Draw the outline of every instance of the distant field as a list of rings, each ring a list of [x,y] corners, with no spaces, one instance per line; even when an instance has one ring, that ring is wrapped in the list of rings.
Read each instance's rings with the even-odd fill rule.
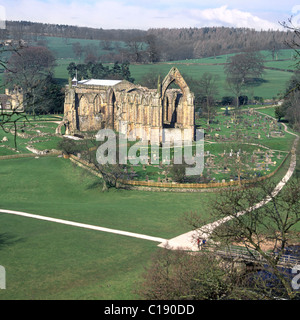
[[[219,77],[218,84],[219,94],[219,98],[227,95],[231,95],[233,94],[225,89],[225,82],[224,65],[207,65],[188,63],[167,62],[169,63],[147,64],[130,64],[130,70],[131,74],[137,84],[141,83],[143,77],[150,73],[159,74],[165,76],[173,66],[177,67],[182,74],[190,77],[196,80],[200,79],[203,74],[207,72],[211,73]],[[271,99],[284,92],[287,81],[292,77],[292,73],[284,71],[272,70],[266,70],[264,77],[265,83],[253,88],[252,95],[262,97],[265,99]],[[74,60],[70,59],[62,59],[57,61],[57,66],[55,69],[55,77],[59,79],[62,84],[67,84],[68,80],[67,66]],[[275,68],[281,62],[273,62]]]
[[[135,79],[135,83],[140,83],[143,77],[150,73],[160,74],[164,76],[167,74],[172,66],[177,67],[182,74],[197,80],[206,72],[214,74],[219,77],[218,83],[219,93],[219,97],[233,94],[225,89],[225,82],[226,78],[224,72],[224,64],[230,55],[224,55],[199,59],[184,60],[153,64],[130,64],[130,70],[132,75]],[[278,54],[277,60],[272,61],[272,57],[270,51],[261,51],[266,60],[265,67],[272,68],[281,69],[280,71],[267,69],[263,78],[265,82],[259,86],[252,88],[244,94],[255,96],[259,96],[268,99],[276,98],[279,94],[283,93],[287,82],[293,74],[284,70],[295,68],[295,61],[293,60],[294,50],[289,49],[287,50],[281,50]],[[69,39],[67,43],[63,38],[48,38],[48,46],[55,54],[57,58],[57,65],[55,69],[55,76],[61,84],[67,84],[68,80],[67,66],[72,62],[80,63],[84,61],[76,58],[72,48],[72,43],[76,42],[80,42],[82,46],[91,45],[96,46],[98,55],[108,52],[101,49],[100,45],[100,41],[93,40]],[[117,45],[123,47],[124,43],[118,41]]]
[[[135,79],[135,83],[140,83],[143,77],[150,73],[160,74],[164,77],[173,65],[177,67],[182,74],[197,80],[206,72],[217,75],[219,78],[218,82],[219,94],[218,98],[233,94],[225,88],[225,83],[224,64],[230,55],[224,55],[199,59],[184,60],[153,64],[130,64],[130,70],[132,75]],[[244,94],[251,96],[259,96],[265,99],[272,99],[283,93],[285,89],[286,83],[291,77],[293,73],[285,71],[295,69],[294,50],[289,49],[287,50],[281,50],[278,54],[277,60],[273,60],[270,51],[262,51],[266,61],[264,65],[268,68],[275,68],[276,70],[267,69],[263,77],[265,82],[260,85],[253,88],[249,88]],[[105,51],[101,46],[101,42],[98,40],[69,39],[54,37],[46,37],[46,43],[49,48],[54,54],[56,58],[56,66],[54,71],[54,75],[61,85],[67,84],[69,76],[67,70],[68,65],[72,62],[81,63],[84,61],[84,55],[79,59],[75,54],[72,47],[73,43],[78,42],[84,47],[91,45],[93,47],[97,55],[107,54],[110,51]],[[112,52],[115,46],[124,47],[124,42],[112,42]],[[3,83],[3,72],[0,76],[0,88]]]
[[[59,37],[46,37],[46,43],[48,47],[55,55],[56,59],[78,59],[75,54],[73,50],[72,44],[79,42],[82,47],[92,46],[95,51],[95,55],[100,55],[108,53],[109,51],[103,49],[102,42],[99,40],[93,40],[83,39],[69,38],[67,39]],[[125,42],[117,41],[111,41],[111,51],[114,51],[115,46],[123,47]],[[84,53],[82,56],[82,62],[84,59]]]
[[[159,63],[161,64],[147,65],[131,65],[130,70],[132,75],[135,79],[135,83],[139,83],[146,74],[151,72],[159,74],[160,73],[166,75],[173,66],[177,67],[183,75],[187,75],[195,79],[200,79],[205,72],[208,72],[219,76],[218,84],[219,94],[219,98],[233,94],[225,88],[225,77],[223,65],[206,65],[182,63],[181,64],[171,63]],[[258,85],[244,94],[263,97],[265,99],[271,99],[283,93],[286,86],[286,82],[292,77],[292,73],[274,70],[266,70],[264,77],[265,82],[259,86]]]
[[[222,64],[226,63],[228,58],[235,55],[236,54],[226,54],[224,55],[216,56],[197,59],[179,60],[173,62],[176,63],[187,63],[206,64]],[[275,57],[274,62],[277,63],[283,60],[288,60],[295,63],[294,58],[293,58],[295,53],[293,49],[288,49],[284,50],[280,50],[278,53],[277,57]],[[260,51],[263,56],[265,61],[273,61],[273,57],[269,51],[262,50],[264,51]]]

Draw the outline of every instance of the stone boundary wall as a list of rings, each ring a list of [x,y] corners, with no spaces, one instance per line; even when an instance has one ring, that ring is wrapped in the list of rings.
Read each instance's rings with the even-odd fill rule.
[[[93,169],[89,163],[88,162],[81,159],[73,155],[70,155],[66,157],[70,159],[69,160],[80,167],[85,169],[92,173],[100,178],[102,178],[102,174]]]
[[[0,160],[14,159],[21,158],[29,158],[40,157],[51,156],[55,156],[62,155],[62,152],[60,151],[54,151],[56,152],[51,152],[43,154],[36,154],[32,153],[26,154],[20,154],[10,155],[0,156]]]
[[[234,181],[222,183],[209,183],[205,184],[189,183],[169,183],[146,181],[124,180],[119,180],[119,184],[124,187],[130,187],[130,189],[145,191],[180,192],[214,192],[219,188],[239,186],[239,181]],[[65,156],[67,158],[75,164],[82,168],[87,170],[96,176],[102,178],[101,174],[92,168],[92,167],[88,162],[73,155]],[[53,152],[39,155],[35,154],[24,154],[12,155],[0,156],[0,160],[4,160],[22,158],[27,158],[42,157],[62,155],[61,151]],[[291,153],[290,151],[284,159],[280,165],[271,173],[267,175],[257,178],[249,180],[241,180],[241,185],[251,184],[268,179],[274,175],[275,175],[285,162]]]
[[[138,190],[145,191],[164,191],[187,192],[209,192],[207,191],[215,192],[219,188],[239,186],[239,181],[234,181],[222,183],[209,183],[205,184],[189,183],[169,183],[146,181],[124,180],[120,180],[118,181],[121,186],[127,187]],[[275,175],[285,162],[291,153],[290,151],[285,157],[281,163],[274,171],[267,175],[253,179],[247,180],[241,180],[241,185],[251,184],[268,179]],[[73,155],[70,155],[69,158],[72,162],[83,168],[87,169],[89,171],[93,174],[101,178],[102,176],[100,173],[93,169],[89,163]]]

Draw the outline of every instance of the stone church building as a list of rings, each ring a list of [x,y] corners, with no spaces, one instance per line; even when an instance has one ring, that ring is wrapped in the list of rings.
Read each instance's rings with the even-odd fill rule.
[[[163,129],[181,129],[184,133],[189,132],[190,137],[184,137],[190,140],[194,138],[195,124],[194,95],[191,91],[177,68],[173,67],[169,72],[162,82],[158,81],[157,89],[149,89],[129,82],[124,80],[94,80],[96,79],[78,81],[74,78],[72,82],[66,89],[64,108],[64,120],[57,129],[57,133],[61,132],[61,127],[65,126],[66,130],[65,135],[74,135],[89,131],[97,132],[101,129],[112,129],[119,133],[130,134],[132,138],[150,140],[154,131],[159,137],[153,138],[163,142]],[[170,89],[169,87],[174,81],[180,89]]]

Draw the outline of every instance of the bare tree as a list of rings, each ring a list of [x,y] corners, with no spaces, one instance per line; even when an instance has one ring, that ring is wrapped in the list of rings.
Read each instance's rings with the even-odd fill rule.
[[[14,144],[17,149],[17,127],[18,123],[23,123],[28,122],[27,115],[23,113],[23,100],[20,99],[20,101],[16,101],[16,107],[12,106],[8,109],[5,103],[1,103],[0,114],[0,125],[1,129],[5,132],[14,134]],[[18,54],[18,52],[24,48],[21,42],[16,43],[18,44],[13,44],[6,45],[3,43],[1,43],[0,56],[0,65],[6,73],[11,71],[8,66],[7,57],[10,57],[13,53],[13,55]],[[16,99],[18,97],[16,94]]]
[[[224,68],[227,78],[226,80],[229,88],[235,95],[237,100],[236,101],[237,109],[239,106],[239,97],[241,94],[243,88],[247,86],[252,85],[256,83],[258,79],[262,77],[264,71],[263,56],[258,52],[249,51],[249,52],[242,53],[228,58],[228,62]]]
[[[62,150],[67,154],[73,154],[75,155],[79,153],[81,154],[81,159],[85,160],[89,165],[93,169],[101,175],[103,184],[102,190],[106,191],[110,188],[120,188],[121,186],[120,179],[127,179],[130,175],[127,169],[127,165],[118,163],[119,155],[118,151],[117,151],[116,156],[116,163],[108,163],[102,164],[97,161],[97,148],[102,144],[91,139],[86,138],[86,139],[79,141],[72,140],[68,139],[64,139],[59,143],[58,147]]]
[[[286,40],[285,42],[290,48],[294,49],[294,57],[296,61],[295,63],[296,69],[288,84],[284,97],[284,103],[276,108],[278,118],[285,117],[293,126],[294,130],[300,131],[300,112],[299,103],[300,79],[299,75],[300,65],[300,30],[293,22],[293,16],[286,22],[281,23],[287,30],[292,31],[294,36],[292,40]]]
[[[154,63],[159,61],[159,57],[160,55],[158,46],[156,36],[150,34],[146,36],[146,40],[145,40],[148,45],[148,47],[147,52],[149,57],[148,58],[150,63]]]
[[[50,83],[49,80],[52,79],[52,75],[55,59],[52,53],[46,47],[28,47],[12,54],[7,64],[8,67],[5,76],[5,82],[7,87],[12,88],[21,88],[24,96],[24,107],[25,111],[35,114],[46,111],[44,108],[47,97],[43,94]]]
[[[167,248],[158,251],[153,257],[152,264],[147,268],[143,277],[144,280],[139,283],[137,292],[143,299],[152,300],[213,300],[228,299],[236,297],[236,282],[237,278],[235,273],[228,264],[220,264],[220,261],[213,256],[203,252],[200,254],[190,254],[180,250],[172,251]]]
[[[198,91],[202,101],[202,113],[206,116],[207,120],[207,124],[209,124],[212,117],[214,116],[215,112],[215,96],[218,95],[218,89],[217,84],[218,76],[208,73],[204,73],[199,82],[199,84]]]
[[[133,39],[126,42],[127,50],[127,55],[131,61],[138,63],[136,62],[142,62],[143,57],[144,53],[144,43],[139,39]]]
[[[84,49],[81,45],[80,42],[75,42],[73,43],[72,44],[72,48],[76,57],[80,59],[81,59],[82,55],[84,51]]]
[[[219,194],[211,209],[211,219],[224,222],[214,229],[210,237],[210,241],[218,245],[213,250],[231,247],[234,245],[244,248],[253,263],[257,265],[260,270],[267,271],[277,281],[277,287],[272,287],[261,281],[259,288],[252,287],[255,291],[257,288],[261,295],[271,299],[278,297],[289,299],[295,299],[299,294],[292,287],[291,280],[287,276],[284,267],[284,263],[286,254],[291,248],[295,248],[293,257],[300,259],[300,252],[299,233],[296,227],[300,220],[300,184],[298,179],[293,179],[278,194],[274,193],[275,184],[263,182],[257,185],[253,188],[230,188],[223,191]],[[187,218],[188,222],[196,229],[204,222],[199,215],[192,213]],[[263,201],[262,205],[255,208],[253,206]],[[268,198],[268,202],[264,201]]]

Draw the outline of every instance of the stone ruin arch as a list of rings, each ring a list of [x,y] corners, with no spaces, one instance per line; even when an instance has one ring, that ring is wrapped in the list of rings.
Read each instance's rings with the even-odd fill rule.
[[[64,121],[62,121],[62,123],[61,121],[56,129],[56,134],[62,135],[62,127],[66,128],[65,129],[65,134],[67,134],[67,132],[68,124]]]
[[[90,131],[94,131],[102,129],[113,129],[121,133],[126,133],[126,123],[129,130],[134,130],[139,137],[139,132],[146,132],[149,141],[151,137],[151,129],[156,129],[159,134],[159,141],[163,141],[163,129],[167,128],[184,130],[189,129],[195,130],[194,121],[194,96],[184,79],[177,68],[173,67],[156,89],[151,89],[130,83],[125,80],[106,80],[96,79],[86,80],[67,86],[65,93],[64,114],[63,122],[57,130],[58,134],[64,124],[67,132],[72,135]],[[172,83],[176,83],[179,88],[174,90],[169,88]]]
[[[96,113],[105,113],[105,111],[103,107],[103,100],[101,95],[100,94],[96,94],[93,100],[94,112],[94,113],[98,114]]]
[[[162,99],[164,99],[166,92],[169,86],[174,82],[177,84],[182,92],[183,95],[186,99],[191,93],[191,92],[186,82],[182,76],[177,68],[173,67],[169,72],[167,76],[165,77],[162,83],[162,88],[161,92],[162,96]]]
[[[182,76],[177,68],[173,67],[168,74],[164,79],[161,85],[162,114],[162,124],[164,128],[190,128],[194,126],[194,96],[190,90],[186,82]],[[169,88],[172,83],[176,83],[181,91],[176,90],[175,89],[173,93]]]
[[[113,89],[111,88],[110,87],[107,93],[107,106],[106,123],[106,127],[110,129],[114,129],[115,110],[116,108],[116,95]]]

